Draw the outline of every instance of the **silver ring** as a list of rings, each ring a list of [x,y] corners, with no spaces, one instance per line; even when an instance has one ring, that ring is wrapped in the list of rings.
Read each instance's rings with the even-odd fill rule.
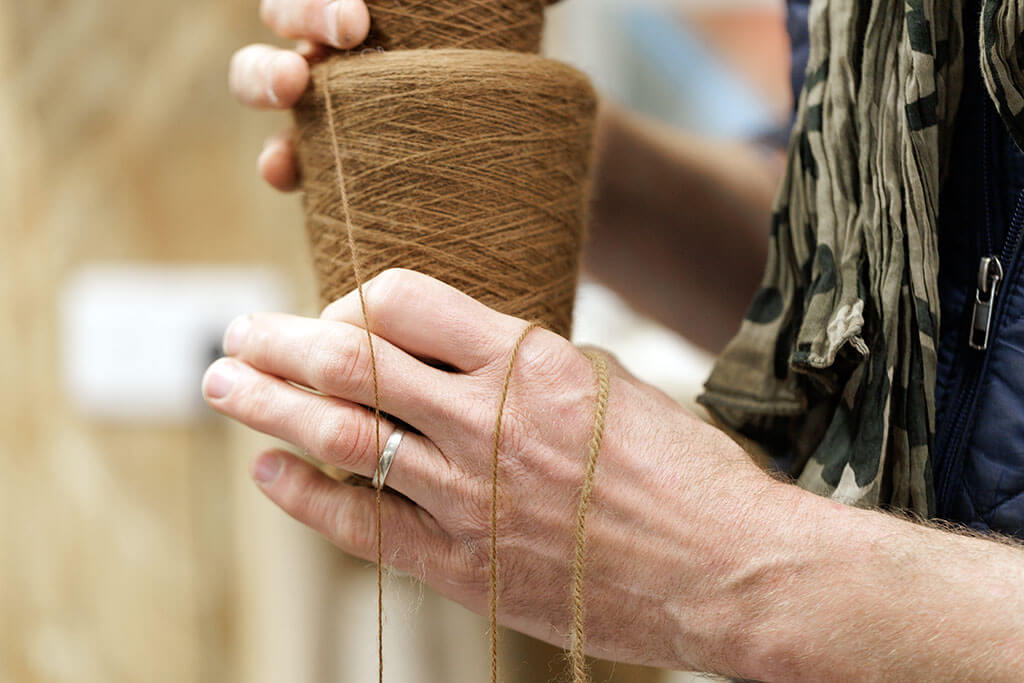
[[[396,428],[389,437],[379,459],[377,470],[372,479],[372,484],[374,488],[383,487],[385,480],[390,469],[405,432],[402,428]]]

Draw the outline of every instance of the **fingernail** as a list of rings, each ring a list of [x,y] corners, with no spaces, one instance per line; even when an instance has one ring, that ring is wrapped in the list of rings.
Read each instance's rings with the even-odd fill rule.
[[[276,107],[280,106],[281,102],[279,97],[275,89],[275,85],[278,81],[280,71],[284,61],[287,57],[282,54],[274,54],[270,59],[266,74],[266,94],[267,98],[272,105]]]
[[[211,399],[221,399],[228,395],[235,385],[238,373],[237,366],[229,360],[222,359],[215,362],[207,371],[203,386],[204,395]]]
[[[222,345],[226,355],[234,355],[238,353],[245,341],[251,326],[251,315],[243,315],[234,319],[228,327],[225,333]]]
[[[283,460],[280,456],[274,453],[267,453],[260,456],[256,461],[253,467],[252,475],[255,481],[262,486],[266,486],[272,484],[276,479],[282,470]]]
[[[271,153],[271,145],[269,139],[264,145],[257,159],[257,167],[261,172]],[[226,338],[224,344],[226,354]]]
[[[341,47],[339,33],[342,13],[341,9],[341,0],[332,0],[324,6],[324,19],[326,36],[330,44],[337,48]]]

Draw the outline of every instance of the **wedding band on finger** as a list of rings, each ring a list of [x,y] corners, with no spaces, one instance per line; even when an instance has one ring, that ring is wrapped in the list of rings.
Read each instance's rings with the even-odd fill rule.
[[[378,464],[377,470],[373,477],[372,483],[374,488],[383,487],[385,480],[390,469],[405,432],[402,428],[396,428],[389,437],[381,454]]]

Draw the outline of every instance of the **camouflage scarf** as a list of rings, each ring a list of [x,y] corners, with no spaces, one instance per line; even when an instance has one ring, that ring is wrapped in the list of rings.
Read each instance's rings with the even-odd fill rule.
[[[852,505],[897,507],[930,517],[934,510],[930,456],[935,432],[934,394],[939,312],[937,230],[938,199],[963,79],[963,0],[813,0],[810,11],[810,59],[790,144],[787,173],[774,207],[770,256],[762,284],[737,335],[717,363],[700,400],[721,422],[761,443],[807,489]],[[1024,140],[1024,52],[1018,42],[1024,29],[1024,0],[982,0],[980,36],[985,85],[1019,146]]]

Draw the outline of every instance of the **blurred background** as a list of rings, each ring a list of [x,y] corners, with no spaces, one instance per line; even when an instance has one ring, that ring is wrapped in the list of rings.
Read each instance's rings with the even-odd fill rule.
[[[0,682],[46,681],[305,682],[375,680],[375,572],[364,563],[347,558],[266,502],[248,481],[246,461],[270,440],[220,418],[202,406],[198,379],[219,350],[222,328],[239,312],[280,309],[315,316],[317,305],[298,196],[281,196],[261,184],[254,167],[264,137],[287,123],[287,115],[247,112],[227,97],[226,66],[233,50],[250,41],[277,42],[257,20],[257,0],[174,2],[0,0],[0,384]],[[783,131],[789,119],[788,55],[781,0],[566,0],[549,10],[546,52],[584,68],[608,97],[645,114],[703,135],[751,139]],[[386,679],[411,683],[483,680],[488,666],[485,621],[399,575],[386,583]],[[584,282],[577,313],[577,340],[610,347],[635,373],[689,403],[708,370],[709,357],[631,311],[607,290]],[[504,639],[505,681],[547,681],[560,675],[559,652],[510,634]],[[684,682],[688,675],[598,664],[594,680]]]

